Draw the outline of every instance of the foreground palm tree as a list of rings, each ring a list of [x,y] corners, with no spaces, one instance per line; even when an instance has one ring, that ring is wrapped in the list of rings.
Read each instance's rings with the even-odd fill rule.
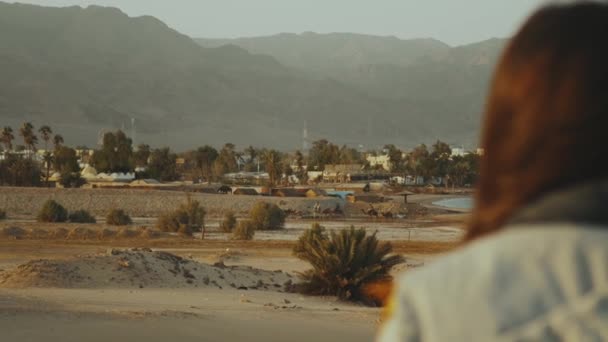
[[[293,252],[296,257],[310,263],[313,268],[300,274],[303,281],[299,286],[302,292],[319,295],[334,295],[344,300],[354,300],[377,304],[377,302],[366,293],[366,287],[372,285],[393,280],[389,273],[392,267],[404,262],[404,257],[392,253],[392,246],[389,242],[381,243],[376,237],[376,232],[368,236],[365,229],[356,229],[352,226],[348,229],[344,229],[338,232],[332,231],[328,234],[322,226],[314,224],[312,228],[304,232],[297,242]]]

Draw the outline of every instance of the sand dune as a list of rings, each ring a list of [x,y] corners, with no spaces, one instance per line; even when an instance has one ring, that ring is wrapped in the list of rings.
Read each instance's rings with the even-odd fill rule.
[[[34,260],[7,271],[0,273],[0,287],[11,288],[42,287],[69,288],[182,288],[203,287],[223,289],[248,289],[280,291],[292,283],[292,276],[279,270],[274,272],[256,269],[246,266],[226,266],[221,263],[210,265],[187,259],[166,252],[144,249],[111,249],[104,255],[90,255],[62,260]]]

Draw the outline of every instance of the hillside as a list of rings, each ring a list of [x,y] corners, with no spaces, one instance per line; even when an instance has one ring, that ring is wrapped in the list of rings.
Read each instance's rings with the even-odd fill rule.
[[[309,71],[314,70],[320,73],[330,73],[337,68],[349,68],[372,64],[386,64],[402,66],[410,65],[419,59],[429,57],[440,58],[446,56],[450,49],[448,45],[433,39],[400,40],[394,37],[384,37],[345,33],[318,34],[311,32],[300,34],[284,33],[272,36],[231,39],[196,39],[197,42],[206,47],[216,47],[231,44],[239,46],[251,52],[269,55],[274,57],[287,66]]]
[[[152,17],[131,18],[117,9],[93,6],[89,7],[50,8],[0,2],[0,107],[0,117],[5,125],[17,126],[26,119],[36,125],[49,124],[71,144],[95,145],[99,131],[121,128],[130,129],[131,118],[136,118],[137,141],[183,149],[206,144],[220,145],[226,142],[271,146],[288,149],[300,147],[302,126],[306,120],[312,139],[324,137],[339,143],[374,146],[389,143],[407,146],[440,138],[458,144],[475,145],[478,107],[482,96],[444,101],[444,95],[451,95],[451,82],[478,95],[477,74],[472,72],[472,84],[464,75],[446,82],[442,61],[450,56],[452,49],[437,41],[423,40],[410,53],[399,47],[374,48],[374,37],[367,37],[369,51],[375,51],[373,63],[352,62],[346,71],[329,72],[333,67],[320,72],[293,65],[266,50],[264,55],[254,49],[250,51],[236,42],[204,47]],[[437,63],[437,74],[430,77],[420,63]],[[409,75],[416,74],[428,83],[421,84]],[[401,54],[405,63],[390,64]],[[424,51],[433,51],[434,57],[429,62]],[[393,83],[387,82],[385,74],[393,75]],[[348,57],[353,51],[344,50],[342,58]],[[408,89],[408,83],[415,83],[415,89]],[[446,89],[434,88],[440,82]],[[462,73],[457,66],[451,72]],[[390,68],[398,68],[403,77]]]
[[[375,98],[396,103],[404,115],[400,125],[415,126],[425,135],[433,136],[438,135],[451,143],[472,147],[476,142],[476,133],[479,128],[479,119],[492,71],[506,40],[494,39],[465,46],[453,47],[432,39],[403,40],[393,37],[382,37],[343,33],[320,34],[312,33],[297,34],[281,34],[273,36],[232,39],[195,39],[200,45],[208,47],[218,47],[226,44],[237,45],[253,53],[271,55],[284,65],[299,70],[304,74],[315,75],[319,78],[329,77]],[[402,126],[394,129],[410,131]]]

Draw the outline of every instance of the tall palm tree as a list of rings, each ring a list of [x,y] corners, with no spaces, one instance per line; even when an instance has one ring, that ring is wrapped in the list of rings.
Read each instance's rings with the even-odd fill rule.
[[[266,171],[269,175],[269,180],[270,186],[275,186],[277,179],[280,175],[281,171],[281,157],[279,152],[275,150],[269,150],[264,153],[264,160],[266,168]]]
[[[45,143],[45,150],[48,150],[48,144],[51,138],[52,133],[53,133],[51,128],[47,125],[43,125],[45,126],[40,127],[38,131],[40,134],[42,138]]]
[[[24,144],[29,151],[28,154],[31,158],[31,152],[34,151],[36,145],[38,141],[37,137],[34,133],[34,129],[33,125],[29,122],[25,122],[20,129],[20,134],[23,138]]]
[[[49,181],[50,175],[50,169],[54,159],[53,155],[50,152],[46,151],[45,152],[43,156],[43,160],[45,165],[46,171],[46,185],[50,187]]]
[[[53,139],[55,149],[56,149],[61,146],[64,142],[64,140],[62,136],[58,134],[56,134]]]
[[[13,130],[10,126],[5,126],[2,131],[0,135],[0,138],[5,147],[6,152],[11,151],[13,147],[12,142],[15,138],[13,134]]]
[[[255,170],[255,165],[256,161],[259,167],[258,153],[258,149],[257,149],[250,145],[250,146],[245,149],[245,153],[248,157],[247,165],[248,167],[247,171],[251,171]]]

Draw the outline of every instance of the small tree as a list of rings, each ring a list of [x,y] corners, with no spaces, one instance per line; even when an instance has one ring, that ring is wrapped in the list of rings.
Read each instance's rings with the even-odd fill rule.
[[[368,236],[365,229],[356,229],[352,227],[336,232],[327,233],[324,227],[314,223],[311,229],[304,232],[297,241],[293,251],[294,255],[300,259],[309,262],[313,268],[300,274],[303,282],[299,287],[302,292],[319,295],[334,295],[344,300],[359,300],[369,303],[375,301],[365,293],[365,286],[375,283],[388,281],[392,279],[389,273],[392,267],[404,261],[403,256],[392,254],[392,244],[379,242],[375,233]]]
[[[237,224],[237,220],[235,215],[233,211],[229,211],[224,214],[224,217],[220,224],[220,228],[223,232],[229,233],[233,231]]]
[[[244,221],[240,221],[234,230],[232,234],[232,239],[237,240],[252,240],[255,234],[255,232],[256,228],[252,221],[248,220],[242,220]]]
[[[120,209],[112,209],[108,214],[106,217],[106,223],[110,225],[121,226],[128,225],[132,224],[132,221],[130,217],[124,210]]]
[[[285,212],[281,209],[275,204],[264,202],[257,202],[251,210],[249,214],[249,218],[254,226],[256,230],[278,230],[283,228],[284,226],[286,216]]]
[[[150,177],[156,179],[160,181],[173,181],[177,180],[179,176],[177,172],[176,165],[177,155],[171,152],[169,148],[167,147],[160,149],[156,149],[152,151],[149,157],[148,169],[147,171]]]
[[[85,210],[76,210],[78,211],[71,212],[68,217],[70,222],[75,223],[96,223],[96,219],[89,212]]]
[[[61,173],[60,184],[65,188],[79,188],[86,183],[86,180],[82,178],[79,172],[73,172],[64,169]]]
[[[68,213],[66,209],[60,204],[53,200],[49,200],[44,203],[37,216],[37,220],[40,222],[66,222],[68,218]]]

